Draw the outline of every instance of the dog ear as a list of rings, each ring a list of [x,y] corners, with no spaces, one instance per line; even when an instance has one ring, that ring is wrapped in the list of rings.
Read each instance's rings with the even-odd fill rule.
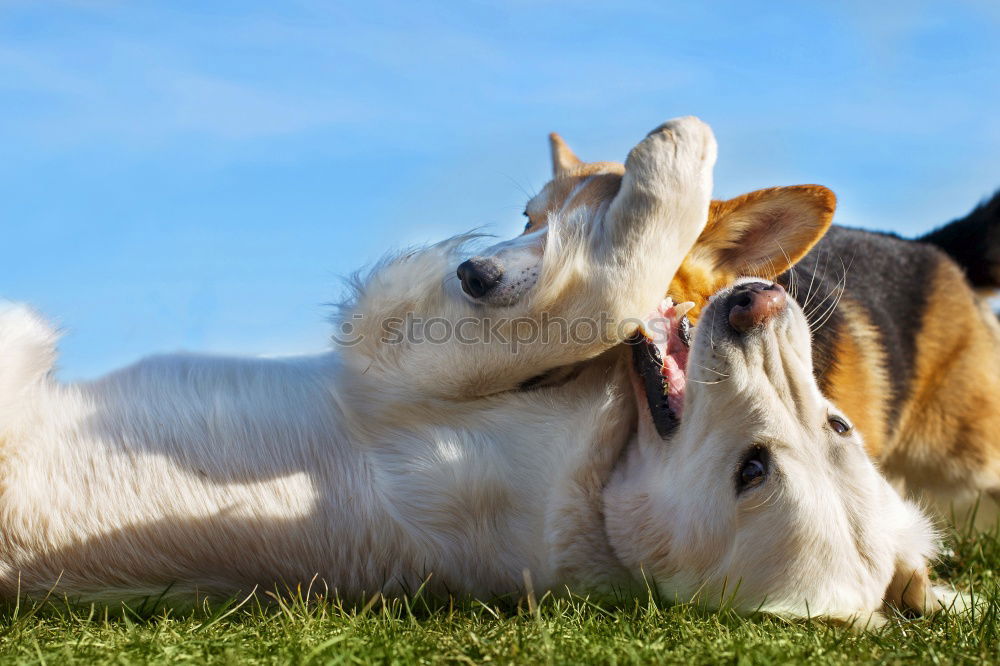
[[[941,609],[935,590],[930,581],[927,566],[921,565],[916,567],[903,561],[897,561],[894,575],[885,592],[883,603],[887,608],[894,609],[908,615],[926,615]]]
[[[570,170],[581,165],[582,161],[575,155],[559,134],[553,132],[549,136],[553,174],[554,178],[563,175]]]
[[[819,185],[799,185],[758,190],[726,201],[712,201],[708,223],[696,245],[696,251],[707,253],[716,271],[734,276],[751,275],[772,279],[785,271],[802,258],[825,233],[832,221],[836,200],[832,191]]]

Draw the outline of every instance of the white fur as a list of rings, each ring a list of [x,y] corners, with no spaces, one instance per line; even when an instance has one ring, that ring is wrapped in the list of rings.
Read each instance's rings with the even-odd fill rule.
[[[56,592],[84,599],[115,600],[163,594],[185,601],[195,593],[223,595],[321,581],[317,584],[351,597],[414,590],[427,580],[432,591],[488,596],[521,593],[526,570],[538,589],[606,590],[641,585],[647,573],[663,576],[664,589],[681,594],[719,585],[719,575],[739,574],[747,591],[740,607],[763,598],[778,612],[841,615],[870,612],[880,604],[887,575],[903,558],[912,569],[930,555],[924,519],[874,480],[835,507],[808,496],[815,462],[807,456],[790,469],[793,516],[767,511],[738,520],[728,475],[714,476],[714,463],[733,447],[729,437],[756,415],[742,393],[767,388],[761,378],[730,384],[730,391],[693,398],[695,431],[672,456],[640,438],[620,457],[635,429],[635,407],[618,341],[631,331],[615,329],[618,340],[533,342],[516,348],[494,341],[472,344],[386,343],[385,322],[417,315],[471,323],[464,334],[481,336],[501,316],[501,333],[548,315],[571,319],[608,313],[614,325],[649,313],[707,220],[715,142],[707,125],[688,117],[657,128],[630,153],[621,189],[609,206],[569,209],[550,221],[536,285],[506,308],[470,302],[457,291],[454,269],[463,259],[461,241],[447,242],[385,262],[363,281],[340,315],[362,340],[316,357],[257,360],[180,355],[155,357],[91,383],[61,386],[50,377],[55,335],[27,310],[10,310],[0,318],[0,594]],[[860,575],[846,549],[842,521],[849,508],[870,532],[875,573]],[[514,389],[542,372],[575,365],[580,372],[563,384],[527,392]],[[792,545],[780,538],[790,523],[833,549],[834,560],[815,544]],[[808,363],[797,341],[800,370]]]
[[[12,430],[26,428],[33,415],[33,396],[40,390],[47,375],[55,362],[57,335],[39,316],[26,306],[0,302],[0,423],[7,424],[7,428]]]
[[[857,431],[838,435],[827,420],[839,412],[820,392],[813,375],[809,326],[798,305],[788,297],[787,308],[760,330],[740,336],[729,326],[725,302],[732,286],[716,295],[702,315],[691,351],[683,420],[677,432],[665,442],[656,432],[648,415],[640,418],[638,436],[607,486],[605,507],[610,539],[617,554],[630,569],[642,569],[669,598],[721,600],[741,610],[759,609],[789,615],[824,615],[867,623],[884,600],[922,612],[940,609],[939,601],[927,578],[927,560],[935,555],[935,533],[927,519],[912,502],[902,499],[868,459]],[[738,494],[735,480],[742,458],[753,445],[769,450],[772,470],[763,485]],[[897,575],[908,593],[902,600],[887,592]],[[638,524],[649,526],[638,539],[635,528]]]
[[[640,316],[655,302],[706,222],[716,144],[707,125],[689,117],[661,126],[632,151],[622,191],[606,212],[576,209],[557,219],[544,239],[546,252],[538,284],[527,297],[504,309],[469,302],[455,292],[454,269],[461,261],[461,242],[447,242],[385,262],[363,281],[340,315],[357,326],[360,342],[317,357],[259,360],[178,355],[155,357],[91,383],[59,385],[49,375],[54,335],[26,310],[12,310],[0,325],[1,447],[4,463],[0,485],[0,592],[41,594],[51,589],[82,598],[117,599],[164,592],[232,594],[255,586],[294,585],[318,578],[347,596],[414,589],[431,573],[435,589],[486,596],[520,590],[526,568],[541,588],[573,581],[576,573],[595,584],[612,573],[597,515],[600,485],[629,431],[633,412],[612,359],[596,360],[580,377],[560,388],[528,393],[510,391],[540,372],[597,357],[618,341],[532,343],[516,351],[501,343],[385,343],[385,321],[411,314],[472,322],[465,334],[484,333],[492,318],[503,317],[502,333],[545,313],[570,319],[607,312],[615,323]]]
[[[534,233],[521,235],[507,241],[495,244],[480,256],[487,256],[498,261],[503,268],[503,274],[499,284],[484,297],[472,301],[501,306],[514,304],[531,292],[538,282],[541,271],[543,252],[548,232],[548,228]],[[597,216],[603,215],[603,211],[597,211]]]

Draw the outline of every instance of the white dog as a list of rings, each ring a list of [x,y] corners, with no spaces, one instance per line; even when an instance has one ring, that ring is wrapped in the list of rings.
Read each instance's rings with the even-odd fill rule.
[[[860,452],[833,458],[814,453],[818,436],[790,418],[813,418],[826,407],[807,375],[808,345],[801,336],[763,365],[747,362],[740,375],[731,353],[723,371],[740,378],[688,394],[688,415],[668,445],[637,420],[625,340],[655,304],[707,220],[716,143],[707,125],[687,117],[662,125],[631,151],[619,190],[552,215],[545,230],[505,243],[463,263],[461,242],[451,241],[387,261],[364,280],[339,317],[343,332],[352,327],[352,343],[317,358],[256,360],[178,356],[155,357],[91,383],[61,386],[50,378],[56,335],[36,316],[17,306],[0,315],[0,594],[59,592],[78,599],[113,600],[154,596],[233,595],[255,587],[295,586],[316,579],[345,596],[411,591],[428,579],[433,590],[485,597],[522,592],[527,571],[538,589],[608,590],[654,580],[668,592],[686,595],[729,585],[740,608],[849,618],[875,612],[887,591],[893,600],[921,609],[927,604],[929,586],[915,599],[909,580],[923,580],[932,534],[919,512],[892,493]],[[783,379],[770,366],[797,357],[795,409],[775,405],[759,412],[762,387]],[[767,451],[774,463],[759,491],[736,491],[733,472],[749,449]],[[552,323],[571,326],[570,335],[546,336]],[[701,332],[694,357],[711,355]],[[590,335],[571,327],[588,321]],[[901,580],[907,594],[888,589]]]
[[[813,371],[809,325],[799,305],[776,283],[747,277],[715,295],[703,314],[689,350],[680,312],[667,301],[647,327],[657,333],[634,346],[634,387],[641,407],[637,434],[610,478],[604,493],[606,529],[616,554],[629,570],[642,569],[671,598],[690,598],[696,594],[726,601],[739,609],[761,608],[784,615],[801,616],[818,613],[844,619],[870,618],[859,611],[878,608],[884,602],[922,613],[940,609],[944,604],[943,591],[931,587],[925,563],[935,552],[933,531],[926,517],[911,503],[903,500],[872,464],[856,431],[843,414],[820,393]]]

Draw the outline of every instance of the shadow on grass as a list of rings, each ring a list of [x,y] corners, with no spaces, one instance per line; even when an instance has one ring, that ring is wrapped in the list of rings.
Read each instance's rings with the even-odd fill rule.
[[[83,605],[64,598],[14,602],[0,607],[0,655],[19,655],[24,660],[49,661],[80,652],[79,644],[89,645],[88,657],[112,657],[141,643],[152,652],[132,656],[189,654],[192,660],[225,648],[242,657],[296,662],[410,660],[559,662],[568,663],[616,660],[622,663],[650,661],[760,663],[805,661],[826,663],[900,661],[986,663],[995,660],[1000,633],[1000,542],[996,531],[983,533],[962,529],[948,533],[946,554],[934,568],[939,578],[969,592],[974,602],[968,613],[936,615],[916,620],[894,617],[883,627],[864,633],[823,621],[792,621],[764,614],[739,615],[730,608],[710,612],[700,605],[664,599],[650,583],[643,594],[624,590],[600,598],[563,593],[479,600],[427,594],[424,586],[400,596],[347,600],[310,587],[258,592],[220,602],[204,599],[182,611],[162,603],[169,592],[133,604]]]

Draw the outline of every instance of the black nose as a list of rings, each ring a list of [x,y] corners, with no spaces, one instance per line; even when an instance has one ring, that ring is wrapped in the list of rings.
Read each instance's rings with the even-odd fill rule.
[[[501,282],[503,275],[503,265],[495,259],[487,257],[474,257],[459,265],[457,269],[457,275],[462,285],[463,291],[473,298],[481,298],[490,292]]]
[[[742,284],[735,288],[726,299],[726,307],[730,324],[736,331],[743,333],[761,325],[785,309],[787,300],[785,290],[778,284],[768,284],[761,282],[752,282]]]

